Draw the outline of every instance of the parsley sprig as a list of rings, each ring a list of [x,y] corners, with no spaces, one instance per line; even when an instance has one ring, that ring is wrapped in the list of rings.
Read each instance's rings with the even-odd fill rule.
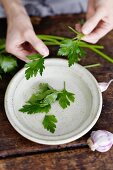
[[[34,54],[30,56],[28,56],[29,61],[30,59],[31,61],[32,62],[27,62],[29,63],[25,64],[26,72],[25,70],[25,75],[27,80],[32,77],[37,75],[39,72],[41,76],[44,69],[45,69],[44,64],[44,60],[43,56],[42,56],[39,54]]]
[[[46,45],[55,45],[60,46],[58,53],[58,55],[62,56],[66,56],[70,54],[69,58],[68,56],[69,66],[73,65],[73,62],[78,62],[81,58],[85,56],[85,52],[84,48],[87,48],[93,51],[99,55],[99,56],[112,63],[113,63],[113,59],[109,56],[102,52],[102,49],[104,49],[104,46],[90,44],[86,42],[82,41],[82,37],[85,36],[72,28],[70,26],[69,29],[75,33],[75,36],[72,38],[62,37],[58,36],[46,35],[38,35],[38,37],[44,41]],[[67,44],[67,48],[63,48],[66,47],[66,43]],[[72,46],[70,45],[68,44],[72,44]],[[75,55],[75,56],[73,55],[74,53]],[[70,53],[71,51],[71,55]]]
[[[65,81],[64,83],[64,87],[62,91],[58,94],[58,99],[60,106],[64,109],[68,107],[69,105],[70,107],[70,102],[74,102],[75,98],[73,93],[67,91],[65,85]]]
[[[57,119],[56,119],[55,115],[45,115],[45,116],[42,123],[45,129],[46,129],[52,133],[54,133],[56,128]]]
[[[78,32],[72,28],[70,26],[69,29],[75,33],[75,36],[72,38],[68,38],[56,36],[48,35],[39,35],[38,37],[44,41],[46,45],[58,45],[59,47],[59,49],[57,55],[60,56],[67,57],[68,59],[68,63],[69,67],[71,66],[82,59],[82,58],[86,56],[86,52],[85,52],[84,48],[87,48],[93,51],[99,55],[103,58],[112,63],[113,63],[113,59],[105,54],[101,51],[104,47],[99,45],[94,45],[87,43],[83,41],[82,40],[83,36],[84,36],[83,34]],[[27,77],[27,72],[28,70],[26,70],[26,78],[28,79],[34,75],[35,77],[38,71],[36,71],[35,70],[42,68],[41,74],[41,76],[44,68],[44,61],[43,61],[40,66],[37,62],[37,65],[36,63],[32,61],[29,65],[31,65],[30,64],[34,66],[33,68],[29,66],[29,72],[32,72],[31,76],[30,77],[28,72],[28,76]],[[96,64],[94,64],[93,67],[98,65]],[[31,71],[33,70],[35,71],[34,72]],[[33,62],[33,64],[31,63]],[[90,66],[91,68],[91,65]]]
[[[55,115],[49,114],[48,114],[52,106],[52,104],[58,101],[59,105],[64,109],[68,107],[71,103],[69,102],[74,102],[75,98],[74,94],[70,92],[67,91],[65,85],[65,81],[64,83],[64,88],[61,90],[57,90],[53,88],[47,83],[43,83],[39,84],[39,90],[34,94],[32,94],[32,95],[28,101],[27,101],[25,105],[23,105],[21,109],[19,111],[24,113],[31,114],[45,113],[45,115],[42,123],[43,127],[52,133],[54,133],[56,128],[57,119]]]
[[[39,38],[44,41],[45,44],[49,46],[59,46],[59,49],[57,55],[60,56],[67,57],[68,59],[68,65],[71,66],[75,63],[79,61],[84,57],[86,56],[85,48],[87,48],[98,54],[99,56],[112,63],[113,63],[113,58],[112,58],[104,53],[102,52],[103,46],[90,44],[86,42],[82,41],[83,34],[78,32],[72,28],[70,27],[68,28],[74,33],[74,37],[72,38],[63,37],[51,35],[37,35],[38,37]],[[17,67],[17,63],[16,58],[13,58],[10,54],[6,53],[5,48],[5,42],[4,40],[0,40],[0,78],[2,78],[2,74],[5,73],[10,72],[16,68]],[[30,56],[28,56],[28,58],[30,61],[29,63],[25,64],[26,70],[25,75],[27,80],[28,79],[38,74],[38,73],[42,75],[44,68],[44,57],[38,54],[34,54]],[[95,66],[96,68],[97,64],[94,64],[93,67]],[[91,65],[90,66],[91,68]]]

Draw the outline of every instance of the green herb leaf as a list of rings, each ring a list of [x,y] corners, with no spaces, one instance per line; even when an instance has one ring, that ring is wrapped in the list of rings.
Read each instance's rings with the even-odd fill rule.
[[[45,97],[42,103],[42,105],[46,105],[50,104],[50,105],[54,103],[56,101],[58,94],[57,92],[54,92],[50,94]]]
[[[71,66],[77,62],[83,57],[85,56],[85,54],[84,50],[80,47],[79,46],[79,41],[77,40],[66,39],[62,41],[60,47],[59,52],[58,50],[58,55],[61,56],[66,56],[68,57],[68,61],[70,67]]]
[[[42,73],[45,68],[44,63],[44,59],[41,55],[37,54],[35,54],[31,56],[28,56],[28,59],[32,60],[32,61],[26,64],[25,65],[26,69],[27,68],[25,72],[25,75],[27,80],[31,77],[36,76],[39,72],[41,76],[42,74]]]
[[[11,56],[5,56],[5,54],[3,55],[4,54],[0,55],[0,68],[6,73],[13,71],[17,66],[17,62],[16,59]]]
[[[41,83],[40,82],[39,87],[38,93],[42,93],[48,90],[54,89],[47,83]]]
[[[68,107],[69,105],[70,107],[70,102],[74,102],[75,100],[74,94],[70,92],[69,92],[65,89],[65,85],[64,83],[64,88],[58,95],[58,99],[60,106],[64,109]]]
[[[25,104],[19,111],[23,112],[24,114],[26,112],[28,114],[43,113],[48,113],[50,111],[51,107],[50,105],[47,105],[43,107],[40,106],[40,103],[34,103],[34,104],[29,102]]]
[[[30,97],[29,102],[35,103],[40,100],[41,101],[43,101],[44,98],[45,100],[46,96],[47,96],[57,91],[55,90],[50,86],[49,87],[48,83],[40,83],[39,86],[38,92],[37,92],[31,96],[31,99]]]
[[[0,39],[0,53],[3,52],[5,52],[5,39]]]
[[[53,115],[45,115],[43,122],[42,122],[45,129],[46,129],[52,133],[54,133],[55,132],[57,120],[55,116]]]

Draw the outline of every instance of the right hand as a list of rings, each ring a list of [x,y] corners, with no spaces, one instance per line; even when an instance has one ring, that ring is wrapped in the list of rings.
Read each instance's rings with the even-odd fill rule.
[[[38,38],[37,37],[33,29],[33,27],[29,18],[27,15],[22,15],[17,16],[12,18],[13,19],[8,20],[8,27],[6,41],[6,51],[12,54],[18,58],[26,62],[29,60],[25,57],[27,56],[37,52],[44,56],[48,56],[49,55],[49,51],[46,45]]]
[[[99,39],[100,39],[113,29],[113,0],[88,0],[88,4],[87,15],[86,14],[87,20],[81,28],[80,24],[76,24],[76,29],[84,34],[83,40],[90,43],[97,43]]]

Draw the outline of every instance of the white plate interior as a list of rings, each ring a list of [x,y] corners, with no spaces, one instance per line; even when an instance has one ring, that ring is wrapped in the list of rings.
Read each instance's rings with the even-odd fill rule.
[[[102,96],[98,84],[92,75],[83,67],[77,64],[69,68],[66,60],[60,59],[46,59],[45,64],[45,69],[43,73],[43,76],[37,75],[37,77],[32,78],[28,80],[25,79],[25,69],[23,69],[16,74],[8,86],[7,91],[5,97],[5,107],[6,113],[10,122],[13,126],[20,134],[29,139],[35,142],[46,144],[61,144],[69,142],[79,138],[89,131],[93,127],[97,120],[100,114],[102,106]],[[66,88],[71,92],[75,93],[75,102],[71,104],[71,106],[64,110],[60,107],[58,103],[53,104],[51,110],[49,114],[55,114],[58,120],[57,126],[56,130],[54,134],[52,134],[43,128],[42,122],[44,117],[44,113],[29,115],[25,113],[22,113],[18,111],[25,103],[29,99],[32,94],[36,92],[37,88],[40,83],[49,83],[53,87],[57,89],[62,89],[64,81],[66,82]]]

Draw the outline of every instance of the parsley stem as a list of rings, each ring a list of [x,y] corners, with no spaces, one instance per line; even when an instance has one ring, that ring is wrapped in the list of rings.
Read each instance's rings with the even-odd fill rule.
[[[104,49],[104,47],[99,45],[94,45],[86,43],[81,41],[80,43],[79,41],[79,46],[82,47],[89,48],[89,47],[101,49]]]
[[[80,33],[71,27],[69,26],[67,27],[73,32],[78,35],[81,35],[83,33]]]
[[[61,40],[61,41],[65,39],[65,38],[68,39],[65,37],[56,36],[50,35],[37,35],[40,39],[45,38],[49,38],[57,40]]]
[[[66,84],[64,80],[64,91],[66,88]]]
[[[95,64],[94,64],[83,66],[86,68],[92,68],[101,66],[101,64],[99,63]]]
[[[113,59],[108,56],[102,52],[97,49],[90,47],[89,47],[91,50],[98,54],[103,58],[112,63],[113,63]]]
[[[59,45],[60,45],[58,40],[50,38],[51,37],[46,37],[44,36],[39,38],[44,41],[45,41],[45,40],[56,43]],[[39,37],[39,36],[38,35],[38,37]]]
[[[82,37],[84,37],[84,34],[81,33],[72,28],[73,27],[68,26],[69,29],[76,34],[77,34],[77,39],[81,40]],[[75,38],[76,38],[76,37],[75,36]]]
[[[57,46],[61,44],[59,43],[52,42],[46,41],[43,42],[47,45],[54,45],[52,46],[56,45]]]

